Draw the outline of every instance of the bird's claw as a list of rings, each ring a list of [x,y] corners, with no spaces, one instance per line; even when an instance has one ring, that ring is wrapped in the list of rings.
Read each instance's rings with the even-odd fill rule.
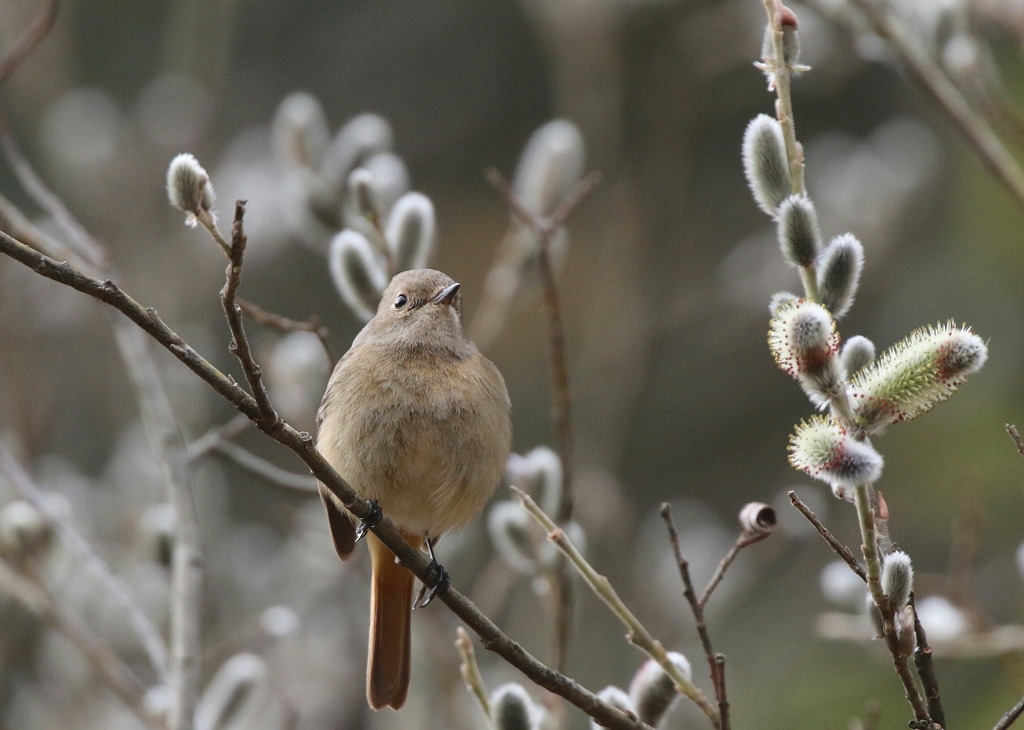
[[[377,526],[383,518],[383,513],[377,501],[372,499],[367,501],[370,510],[368,514],[365,518],[361,518],[357,527],[355,541],[357,543],[364,538],[367,533],[373,528]]]
[[[436,576],[433,586],[423,585],[413,604],[413,609],[420,608],[424,608],[431,603],[437,593],[448,589],[450,585],[450,577],[446,570],[438,563],[434,554],[432,542],[428,540],[427,546],[430,557],[430,563],[428,567],[428,571],[433,571]]]

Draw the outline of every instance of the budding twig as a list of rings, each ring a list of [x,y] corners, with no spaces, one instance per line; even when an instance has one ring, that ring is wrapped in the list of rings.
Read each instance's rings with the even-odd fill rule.
[[[310,332],[317,336],[331,364],[336,363],[338,359],[333,352],[329,344],[329,331],[322,323],[319,317],[315,315],[310,316],[306,321],[298,321],[272,313],[242,298],[236,297],[236,302],[244,314],[259,323],[281,332]]]
[[[864,570],[857,561],[849,548],[841,544],[834,536],[818,519],[805,503],[801,501],[794,491],[789,491],[788,495],[793,505],[815,528],[836,554],[846,562],[854,573],[866,582],[867,576]]]
[[[946,722],[940,696],[937,677],[935,673],[932,661],[932,650],[928,643],[927,636],[918,616],[913,591],[910,596],[909,604],[912,608],[914,613],[914,628],[916,640],[916,649],[914,655],[915,665],[922,682],[928,707],[928,711],[932,721],[945,728]]]
[[[704,607],[715,589],[724,577],[726,571],[742,549],[767,538],[771,533],[766,532],[754,534],[741,533],[717,566],[715,572],[702,593],[698,601],[699,606]]]
[[[548,536],[569,560],[595,593],[628,628],[627,640],[645,652],[661,666],[677,685],[678,690],[694,702],[709,718],[716,728],[721,728],[721,716],[718,709],[708,699],[701,690],[692,683],[669,658],[662,644],[654,638],[622,601],[606,577],[596,572],[552,519],[544,513],[529,495],[514,486],[510,486],[520,499],[527,510],[548,532]]]
[[[477,663],[472,642],[467,632],[462,627],[458,627],[455,645],[462,659],[460,667],[460,672],[468,690],[475,698],[479,704],[488,727],[493,727],[490,705],[489,696]]]

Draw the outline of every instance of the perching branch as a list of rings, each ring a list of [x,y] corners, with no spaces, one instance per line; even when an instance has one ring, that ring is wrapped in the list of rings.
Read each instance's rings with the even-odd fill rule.
[[[530,496],[515,486],[510,486],[528,512],[548,531],[548,537],[570,561],[595,593],[628,628],[627,640],[658,662],[675,683],[679,691],[693,701],[708,717],[716,728],[721,728],[721,717],[719,711],[708,699],[679,669],[668,657],[666,651],[660,642],[654,639],[648,631],[622,601],[606,577],[597,573],[576,548],[557,524],[543,512]]]
[[[317,479],[333,493],[346,509],[358,518],[369,517],[372,509],[333,468],[315,448],[311,435],[299,432],[281,420],[275,429],[265,422],[255,399],[205,359],[161,320],[155,309],[144,307],[110,281],[103,281],[87,275],[66,263],[57,262],[0,231],[0,252],[18,261],[39,274],[100,300],[118,310],[153,338],[266,433],[300,457]],[[438,597],[481,638],[484,647],[500,655],[541,687],[563,697],[606,727],[623,730],[650,730],[646,725],[604,702],[573,680],[541,663],[505,634],[453,586],[438,592]],[[396,556],[400,564],[431,587],[436,583],[437,575],[421,552],[412,548],[401,536],[389,519],[385,518],[372,530]]]

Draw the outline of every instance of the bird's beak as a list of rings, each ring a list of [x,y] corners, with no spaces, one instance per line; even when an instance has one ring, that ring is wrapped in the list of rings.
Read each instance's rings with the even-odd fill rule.
[[[460,287],[460,283],[455,283],[444,289],[430,301],[436,304],[450,304],[453,302],[459,291]]]

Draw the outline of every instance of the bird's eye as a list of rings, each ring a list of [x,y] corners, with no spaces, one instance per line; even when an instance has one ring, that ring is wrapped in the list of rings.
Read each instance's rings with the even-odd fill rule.
[[[406,294],[400,294],[397,298],[394,305],[396,309],[400,309],[406,305],[408,301]]]

